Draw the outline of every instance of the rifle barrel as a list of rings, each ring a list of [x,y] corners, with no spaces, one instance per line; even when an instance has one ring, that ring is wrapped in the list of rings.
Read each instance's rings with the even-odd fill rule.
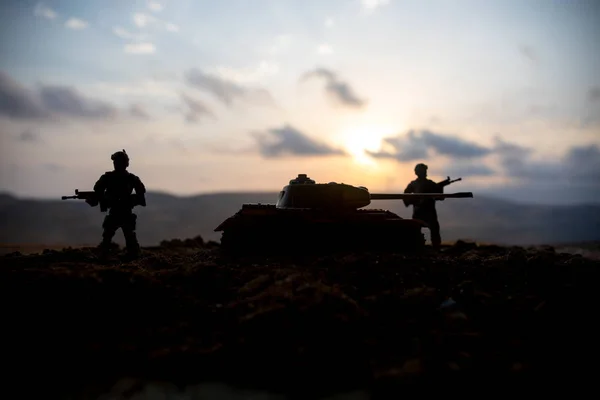
[[[435,199],[442,198],[473,198],[473,192],[459,192],[457,193],[449,193],[445,194],[439,193],[413,193],[391,194],[382,194],[376,193],[370,194],[371,200],[392,200],[415,199],[422,199],[431,198]]]

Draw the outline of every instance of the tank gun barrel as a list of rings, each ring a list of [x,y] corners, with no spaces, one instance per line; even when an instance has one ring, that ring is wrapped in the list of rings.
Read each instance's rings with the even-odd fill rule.
[[[459,192],[455,193],[412,193],[390,194],[374,193],[370,194],[370,200],[402,200],[417,199],[415,200],[424,199],[433,199],[462,198],[473,198],[473,192]]]

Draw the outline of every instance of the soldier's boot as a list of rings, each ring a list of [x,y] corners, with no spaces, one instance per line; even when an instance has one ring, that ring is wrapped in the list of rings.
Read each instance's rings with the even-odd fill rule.
[[[432,230],[431,231],[431,237],[432,247],[435,249],[440,249],[441,247],[441,237],[439,229],[438,230],[434,229]]]
[[[135,231],[129,231],[125,230],[124,233],[126,243],[127,257],[131,259],[135,259],[139,257],[141,253],[140,247]]]
[[[118,227],[115,223],[114,219],[111,215],[107,215],[104,219],[102,226],[103,229],[102,240],[98,247],[102,255],[106,255],[113,249],[112,239],[116,233]]]
[[[102,240],[100,244],[99,243],[98,248],[101,252],[101,254],[108,254],[111,250],[113,247],[112,239],[115,234],[115,230],[105,229],[102,236]]]

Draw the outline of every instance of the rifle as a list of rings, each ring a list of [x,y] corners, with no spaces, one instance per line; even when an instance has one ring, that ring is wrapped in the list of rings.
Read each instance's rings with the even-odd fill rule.
[[[453,180],[452,181],[448,175],[447,179],[444,180],[437,183],[440,187],[444,187],[449,185],[455,182],[463,180],[461,179],[463,178],[458,178]]]
[[[435,197],[432,195],[428,196],[434,200],[443,201],[447,198],[452,197],[472,197],[472,194],[469,192],[465,192],[469,194],[462,193],[458,193],[453,195],[450,195]],[[406,207],[420,203],[422,203],[425,199],[425,197],[419,198],[416,195],[414,200],[408,197],[402,200]],[[453,180],[448,176],[445,180],[438,182],[437,185],[441,188],[442,192],[444,187],[449,185],[455,182],[463,180],[459,178]]]
[[[99,204],[101,212],[106,212],[109,207],[109,200],[105,197],[99,198],[95,191],[80,191],[77,189],[75,189],[75,196],[62,196],[61,198],[62,200],[73,199],[82,199],[93,208]],[[136,194],[131,194],[130,197],[131,206],[134,207],[139,205],[145,207],[146,205],[145,196]]]
[[[75,189],[75,196],[62,196],[61,198],[62,200],[73,199],[81,199],[83,200],[92,207],[96,207],[99,203],[101,212],[105,212],[108,208],[105,199],[99,198],[95,191],[80,191],[77,189]]]

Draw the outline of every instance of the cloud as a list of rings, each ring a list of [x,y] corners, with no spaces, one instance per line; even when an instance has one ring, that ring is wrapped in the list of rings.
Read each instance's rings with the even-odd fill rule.
[[[18,83],[5,73],[0,71],[0,117],[5,117],[16,120],[34,120],[51,119],[59,117],[71,117],[85,119],[109,119],[117,116],[121,113],[115,106],[107,102],[87,97],[79,93],[75,88],[67,86],[50,85],[40,84],[33,90],[28,89]]]
[[[187,108],[186,119],[188,122],[197,123],[202,116],[210,116],[215,118],[215,116],[208,106],[207,106],[202,102],[187,95],[182,93],[181,98],[186,106]]]
[[[115,35],[123,39],[129,40],[133,42],[125,44],[123,50],[124,52],[129,54],[144,55],[152,54],[156,53],[156,47],[153,42],[148,41],[149,37],[147,34],[141,33],[134,33],[126,29],[119,26],[115,26],[112,30]],[[143,18],[140,17],[139,23],[145,23]]]
[[[55,11],[46,6],[41,3],[37,3],[34,9],[34,16],[49,19],[55,19],[58,15]]]
[[[142,13],[134,13],[132,17],[134,23],[137,27],[142,28],[147,26],[158,21],[158,19],[154,16]]]
[[[46,118],[50,115],[44,108],[36,94],[22,86],[5,73],[0,70],[0,116],[16,119],[37,119]]]
[[[180,30],[179,26],[176,25],[172,23],[166,23],[165,25],[165,29],[170,32],[177,32]]]
[[[129,109],[129,113],[134,117],[141,119],[150,119],[150,117],[146,110],[140,105],[138,104],[132,104]]]
[[[80,30],[84,29],[88,27],[88,22],[84,20],[76,18],[71,18],[65,22],[65,27],[75,30]]]
[[[421,142],[412,140],[410,132],[408,140],[407,140],[400,137],[386,138],[382,141],[386,144],[392,147],[394,151],[388,151],[382,150],[378,152],[366,150],[367,154],[374,158],[387,159],[393,159],[400,162],[429,159],[428,149],[426,145]]]
[[[113,83],[104,82],[100,82],[87,85],[87,88],[91,91],[101,93],[105,96],[109,97],[116,96],[129,96],[145,98],[162,99],[173,99],[178,97],[178,93],[174,92],[172,86],[156,78],[154,79],[146,79],[138,81],[117,82]]]
[[[154,44],[149,42],[144,42],[142,43],[129,43],[124,46],[124,52],[131,54],[154,54],[156,51]]]
[[[227,106],[230,107],[236,99],[252,100],[256,103],[273,104],[272,98],[269,92],[263,89],[254,89],[246,87],[231,81],[223,79],[217,76],[205,73],[197,68],[193,68],[185,73],[184,78],[186,83],[195,89],[205,91],[210,93]]]
[[[41,167],[50,172],[59,172],[65,170],[65,166],[55,163],[44,163]]]
[[[117,108],[108,103],[84,97],[73,88],[62,86],[42,86],[40,90],[40,97],[45,108],[51,112],[60,115],[94,119],[105,119],[117,116]]]
[[[336,73],[327,69],[321,68],[316,69],[305,73],[301,79],[303,81],[313,78],[322,78],[326,81],[326,85],[325,89],[327,93],[340,103],[346,106],[362,108],[366,103],[366,101],[357,97],[352,88],[345,82],[339,80]]]
[[[282,126],[284,127],[271,129],[264,133],[254,134],[255,138],[258,144],[261,155],[267,158],[273,158],[287,155],[300,156],[315,156],[346,155],[342,150],[333,148],[323,143],[316,141],[305,134],[289,125]]]
[[[497,175],[497,171],[484,164],[460,164],[452,163],[442,168],[446,174],[454,179],[456,177],[483,176],[492,176]]]
[[[332,28],[334,26],[335,22],[333,18],[327,18],[324,23],[325,27],[330,28]]]
[[[113,27],[113,33],[117,36],[125,39],[129,39],[133,38],[133,34],[132,34],[125,29],[120,27]]]
[[[520,45],[518,48],[519,53],[530,62],[534,64],[538,64],[540,60],[539,59],[539,55],[537,51],[532,46],[524,45]]]
[[[582,113],[580,120],[580,127],[583,128],[591,127],[600,128],[600,87],[596,86],[593,86],[588,89],[586,96],[587,103]]]
[[[492,152],[490,149],[484,147],[471,142],[468,142],[456,136],[453,136],[437,134],[427,130],[423,130],[421,133],[421,138],[424,142],[427,145],[434,149],[439,155],[445,155],[456,158],[467,158],[484,156]]]
[[[160,19],[155,16],[139,12],[133,14],[132,18],[133,22],[138,28],[143,29],[152,27],[160,27],[170,32],[178,32],[180,29],[178,25]]]
[[[495,144],[494,147],[494,151],[500,155],[502,159],[509,163],[516,162],[523,159],[527,157],[532,153],[532,149],[528,148],[518,145],[506,142],[497,135],[494,139]]]
[[[583,146],[572,146],[561,159],[550,161],[532,161],[531,156],[534,149],[508,143],[496,137],[495,151],[499,154],[504,171],[508,176],[533,181],[567,181],[574,182],[600,184],[600,147],[595,144]]]
[[[591,87],[588,91],[587,98],[589,102],[594,103],[600,103],[600,87]]]
[[[278,35],[275,39],[273,44],[269,47],[268,52],[273,55],[283,53],[289,49],[292,41],[292,36],[285,34],[281,34],[283,35]]]
[[[28,129],[24,131],[18,136],[18,140],[24,142],[35,142],[39,141],[39,137],[37,133],[36,133],[30,129]]]
[[[331,54],[333,51],[331,47],[327,44],[322,44],[317,47],[317,53],[320,54]]]
[[[141,34],[136,34],[129,31],[121,27],[116,26],[118,27],[113,27],[112,32],[117,36],[123,39],[140,41],[143,40],[147,39],[147,35]]]
[[[406,134],[387,138],[382,141],[382,150],[375,152],[365,151],[374,158],[395,160],[400,162],[421,161],[436,159],[440,156],[447,156],[450,160],[444,167],[444,171],[453,176],[502,176],[514,179],[517,183],[525,185],[550,184],[555,183],[594,187],[600,192],[600,147],[597,143],[570,147],[560,159],[535,160],[535,148],[522,146],[514,143],[508,142],[496,135],[492,146],[482,146],[451,135],[444,135],[426,130],[410,130]],[[494,169],[487,162],[496,159],[500,168]]]
[[[379,7],[385,6],[385,5],[389,4],[389,0],[361,0],[362,8],[368,11],[372,11]]]
[[[500,163],[507,174],[511,177],[529,175],[527,171],[529,168],[527,160],[533,154],[533,149],[507,142],[499,137],[494,138],[495,143],[494,150],[500,159]]]
[[[195,88],[205,90],[211,93],[228,106],[232,103],[233,99],[244,95],[245,89],[241,86],[231,82],[204,73],[198,69],[191,69],[186,75],[186,80],[188,84]]]
[[[148,1],[148,8],[152,11],[154,12],[158,12],[162,11],[163,7],[163,5],[157,2],[153,1]]]
[[[221,79],[231,81],[241,85],[259,81],[260,80],[265,77],[274,75],[279,72],[279,64],[269,62],[263,60],[256,66],[245,68],[235,68],[223,66],[218,66],[206,72],[213,72],[221,78]]]
[[[594,182],[600,185],[600,146],[596,145],[588,145],[586,146],[575,146],[571,148],[563,158],[563,163],[566,168],[563,171],[567,179],[571,179]]]
[[[383,150],[375,152],[367,151],[368,154],[375,158],[383,158],[394,159],[401,162],[429,159],[434,154],[447,156],[451,158],[462,159],[478,158],[490,154],[492,150],[474,143],[466,141],[456,136],[439,134],[428,130],[419,130],[421,131],[410,130],[405,135],[401,135],[394,137],[385,138],[382,144],[392,149],[388,150]]]

